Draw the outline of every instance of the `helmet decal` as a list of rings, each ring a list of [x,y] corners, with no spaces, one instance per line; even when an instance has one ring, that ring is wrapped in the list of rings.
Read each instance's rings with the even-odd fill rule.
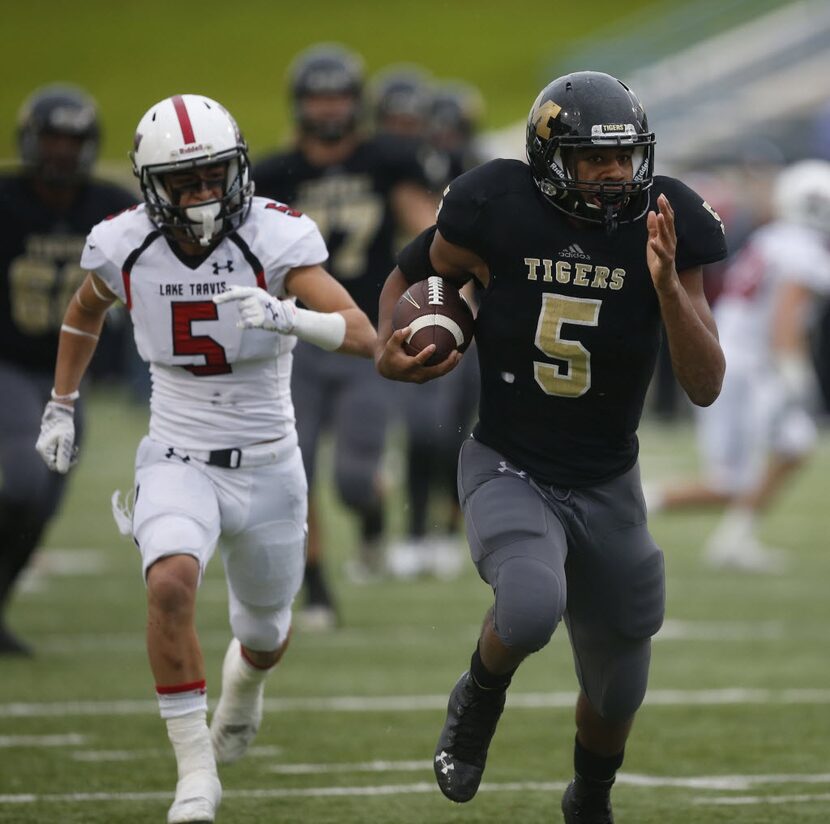
[[[181,129],[183,141],[187,144],[191,144],[196,142],[192,124],[183,98],[180,94],[171,98]]]
[[[537,106],[531,116],[531,119],[534,125],[536,134],[543,139],[550,139],[552,126],[551,121],[558,117],[563,108],[550,100],[546,100],[538,106]]]

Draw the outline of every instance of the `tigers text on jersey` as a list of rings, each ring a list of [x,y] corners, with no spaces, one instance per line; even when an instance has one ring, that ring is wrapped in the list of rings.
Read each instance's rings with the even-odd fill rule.
[[[611,236],[600,226],[572,221],[546,201],[536,187],[527,164],[514,160],[495,160],[467,172],[450,185],[439,211],[437,227],[446,240],[472,250],[489,265],[490,286],[481,294],[475,332],[481,376],[481,396],[476,438],[502,453],[541,482],[567,487],[589,485],[620,475],[635,463],[638,451],[636,432],[661,337],[659,306],[646,260],[647,220],[621,225]],[[673,178],[656,177],[651,194],[651,210],[662,191],[674,207],[677,235],[676,267],[679,272],[726,257],[722,222],[695,192]]]
[[[214,449],[241,446],[282,437],[294,427],[294,416],[290,393],[291,352],[297,339],[262,330],[238,328],[239,312],[236,301],[217,306],[211,298],[233,285],[258,286],[279,297],[285,297],[284,278],[289,269],[322,263],[328,253],[314,222],[279,203],[256,197],[246,223],[201,257],[188,258],[150,222],[143,204],[96,225],[89,234],[81,261],[83,268],[95,272],[129,308],[139,355],[150,364],[152,383],[150,436],[161,443],[195,449]]]
[[[727,368],[739,361],[748,368],[766,368],[769,363],[774,308],[779,287],[786,282],[794,282],[802,285],[819,295],[830,295],[830,255],[825,236],[811,228],[777,220],[754,232],[726,272],[723,292],[714,309],[722,346],[727,356]]]
[[[414,145],[385,136],[378,136],[361,143],[353,153],[340,164],[323,167],[311,165],[299,149],[266,158],[255,166],[252,175],[259,193],[287,203],[311,217],[317,224],[331,254],[326,268],[346,289],[376,327],[378,316],[378,297],[386,278],[395,265],[395,255],[399,242],[396,218],[390,202],[390,193],[399,183],[410,182],[425,186],[424,173],[417,156]]]
[[[135,197],[124,189],[108,183],[90,182],[81,187],[73,204],[65,213],[55,212],[38,199],[28,178],[21,174],[0,179],[0,276],[0,359],[20,367],[50,374],[54,371],[60,326],[68,303],[85,276],[79,260],[85,236],[98,221],[135,203]]]

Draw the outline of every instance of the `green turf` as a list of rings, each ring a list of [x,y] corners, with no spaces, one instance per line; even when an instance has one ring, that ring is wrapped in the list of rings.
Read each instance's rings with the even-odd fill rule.
[[[226,793],[219,824],[262,822],[421,824],[558,821],[556,807],[571,768],[573,670],[565,634],[558,631],[548,649],[528,660],[516,677],[480,794],[470,805],[452,806],[433,788],[429,758],[443,719],[444,698],[469,657],[489,594],[470,567],[459,581],[351,586],[341,574],[342,563],[355,550],[354,526],[327,490],[322,501],[332,569],[343,610],[344,628],[329,634],[296,634],[291,650],[269,686],[266,719],[253,756],[221,771]],[[739,789],[639,785],[621,780],[614,797],[620,824],[815,824],[828,821],[830,715],[825,691],[830,680],[826,636],[830,614],[825,583],[830,577],[823,484],[830,471],[830,442],[825,435],[818,457],[794,483],[764,526],[764,537],[790,550],[791,564],[785,575],[771,578],[709,572],[701,563],[699,547],[715,517],[708,514],[653,518],[653,532],[668,556],[668,636],[655,642],[649,703],[642,710],[628,748],[624,774],[663,780],[720,776],[768,776]],[[146,423],[144,412],[129,405],[120,393],[97,390],[92,399],[88,441],[62,514],[50,530],[34,574],[12,610],[11,621],[40,651],[33,661],[0,660],[0,822],[19,824],[164,822],[176,769],[153,703],[153,686],[143,649],[143,592],[135,548],[117,534],[108,510],[111,490],[130,486],[133,451]],[[644,476],[673,477],[696,466],[690,428],[645,425],[642,434]],[[228,638],[221,568],[213,563],[200,596],[199,623],[207,664],[210,697],[215,700],[222,654]],[[66,549],[95,549],[105,568],[76,575],[58,575],[55,563]],[[703,690],[757,689],[756,698],[695,705]],[[84,738],[49,747],[15,744],[8,736],[76,735]],[[389,456],[394,524],[401,523],[402,503],[394,454]],[[377,698],[377,703],[350,709],[321,702],[341,698]],[[113,800],[48,800],[50,796],[79,793],[116,795]],[[760,796],[763,802],[726,806],[709,802]],[[120,760],[91,760],[98,751],[121,751]],[[103,711],[83,702],[131,702]],[[366,762],[394,762],[385,770],[367,771]],[[545,707],[526,706],[531,694],[548,699]],[[77,702],[76,710],[57,710],[58,702]],[[35,794],[40,800],[24,804],[23,794]]]
[[[594,60],[604,59],[603,47],[593,36],[598,30],[609,36],[623,20],[633,19],[638,31],[655,24],[669,11],[696,6],[689,0],[660,3],[655,0],[595,0],[588,7],[575,3],[544,3],[539,0],[395,0],[314,0],[298,3],[257,0],[231,4],[222,0],[202,0],[197,5],[150,0],[135,4],[96,0],[32,0],[2,3],[4,46],[0,54],[0,159],[14,156],[13,123],[20,103],[36,85],[62,80],[78,83],[90,90],[99,101],[104,125],[103,157],[127,171],[126,157],[139,118],[153,102],[175,93],[200,92],[219,99],[235,114],[256,156],[288,137],[290,112],[285,93],[286,70],[295,53],[318,41],[339,41],[364,55],[369,74],[396,62],[420,63],[438,78],[462,78],[479,86],[488,102],[484,125],[490,129],[522,120],[554,64],[558,71],[598,68],[582,64],[586,48],[596,48]],[[567,63],[570,53],[579,54],[579,66]],[[712,9],[698,17],[712,18]]]

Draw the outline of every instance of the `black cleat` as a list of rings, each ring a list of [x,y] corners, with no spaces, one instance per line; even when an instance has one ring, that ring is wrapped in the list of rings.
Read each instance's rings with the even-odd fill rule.
[[[565,824],[614,824],[614,820],[610,798],[611,787],[614,783],[614,779],[606,781],[589,781],[576,776],[566,789],[562,799],[561,809],[564,815]]]
[[[469,801],[477,792],[483,773],[489,746],[505,704],[506,690],[490,690],[479,687],[469,672],[465,672],[454,687],[449,699],[446,721],[439,737],[434,760],[434,771],[439,788],[446,797],[458,803]]]

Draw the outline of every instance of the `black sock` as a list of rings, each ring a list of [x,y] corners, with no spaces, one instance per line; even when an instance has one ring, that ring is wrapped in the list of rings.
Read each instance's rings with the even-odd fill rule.
[[[493,690],[505,690],[509,685],[516,668],[507,673],[498,675],[492,673],[486,668],[481,659],[478,646],[477,646],[471,658],[470,667],[470,672],[476,684],[484,689]]]
[[[574,764],[576,775],[588,782],[608,782],[614,779],[617,771],[624,761],[624,749],[619,754],[608,757],[599,756],[585,749],[576,737],[574,749]]]
[[[306,591],[308,604],[319,604],[332,606],[332,598],[323,574],[322,566],[316,561],[306,563],[304,574],[304,583]]]

